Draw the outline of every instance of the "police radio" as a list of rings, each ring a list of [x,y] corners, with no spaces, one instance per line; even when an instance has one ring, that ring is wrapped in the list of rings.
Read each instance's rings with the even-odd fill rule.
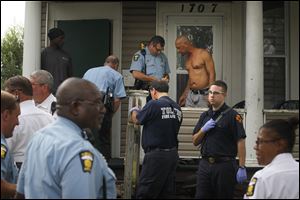
[[[139,90],[148,90],[149,88],[149,84],[148,82],[137,79],[135,79],[134,85],[134,89]],[[146,60],[145,55],[146,57],[146,52],[145,48],[147,44],[147,42],[143,41],[141,42],[140,43],[140,48],[141,54],[142,54],[144,58],[144,62],[145,62],[141,72],[146,75],[147,74],[146,71]]]

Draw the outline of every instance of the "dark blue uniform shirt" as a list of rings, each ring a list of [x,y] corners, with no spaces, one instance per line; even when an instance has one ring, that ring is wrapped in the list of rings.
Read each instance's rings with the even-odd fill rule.
[[[141,125],[143,125],[142,144],[143,149],[146,150],[149,148],[170,148],[178,146],[178,141],[177,137],[180,127],[182,120],[182,114],[180,106],[175,102],[167,96],[163,96],[157,100],[153,100],[149,101],[137,115],[137,118]]]
[[[242,117],[235,110],[231,109],[225,113],[221,119],[218,122],[215,127],[207,132],[204,137],[201,144],[202,145],[201,152],[202,156],[210,156],[219,157],[221,156],[236,157],[237,153],[237,142],[239,139],[246,138],[245,130],[243,126]],[[225,104],[217,111],[213,112],[212,108],[205,112],[201,115],[199,120],[194,129],[193,135],[197,133],[205,124],[208,121],[212,118],[212,119],[216,120],[221,113],[225,111],[229,107]]]

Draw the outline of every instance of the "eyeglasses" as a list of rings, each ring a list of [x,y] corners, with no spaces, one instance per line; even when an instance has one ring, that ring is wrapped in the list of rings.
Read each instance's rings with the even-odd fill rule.
[[[219,95],[224,93],[225,92],[215,91],[208,90],[208,93],[212,95]]]
[[[80,100],[76,100],[78,101],[89,104],[90,105],[98,107],[96,108],[101,108],[103,105],[102,101],[99,99],[94,101],[88,100],[84,100],[78,99]]]
[[[268,140],[257,139],[255,142],[257,146],[261,144],[267,143],[265,144],[269,143],[273,143],[281,139],[279,138],[276,139]]]
[[[158,48],[156,44],[154,47],[157,52],[161,52],[165,49],[161,48]]]

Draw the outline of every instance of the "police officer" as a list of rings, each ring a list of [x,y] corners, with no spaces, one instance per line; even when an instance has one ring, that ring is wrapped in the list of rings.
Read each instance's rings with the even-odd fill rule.
[[[269,121],[260,128],[254,148],[257,156],[258,164],[262,165],[266,165],[265,167],[254,174],[248,186],[247,192],[244,196],[244,198],[255,199],[299,199],[299,162],[295,161],[292,154],[293,147],[295,143],[295,138],[296,136],[295,131],[299,123],[299,119],[295,117],[286,120],[280,119]]]
[[[103,118],[105,108],[101,100],[102,96],[95,85],[89,81],[77,78],[69,78],[60,85],[57,91],[57,120],[34,135],[28,146],[26,153],[26,157],[20,172],[17,187],[18,197],[25,195],[25,198],[82,198],[116,198],[115,177],[113,173],[109,168],[105,160],[101,155],[86,139],[84,128],[99,128]]]
[[[135,53],[132,59],[131,68],[130,66],[130,71],[135,79],[138,79],[143,81],[149,84],[151,81],[156,80],[164,80],[169,81],[169,76],[170,70],[167,57],[164,53],[162,53],[163,50],[165,45],[165,41],[163,37],[156,35],[151,38],[147,46],[143,49]],[[148,100],[152,99],[151,98],[150,94],[147,100]],[[147,72],[145,73],[142,72]]]
[[[90,69],[84,74],[83,78],[92,82],[97,86],[100,92],[104,95],[106,95],[106,99],[110,97],[113,105],[106,104],[106,111],[101,128],[96,136],[95,146],[105,157],[108,161],[111,157],[111,131],[112,119],[113,115],[118,109],[121,103],[121,100],[125,98],[126,94],[123,80],[123,76],[118,72],[119,60],[116,56],[112,55],[107,57],[103,66]],[[108,96],[111,94],[111,97]]]
[[[219,80],[212,83],[209,88],[209,93],[208,100],[210,104],[209,110],[203,113],[200,118],[194,129],[192,138],[194,146],[201,145],[201,152],[202,158],[199,162],[196,193],[195,198],[233,198],[234,188],[236,181],[240,183],[246,180],[247,176],[245,166],[245,130],[244,130],[241,116],[235,111],[228,107],[225,102],[225,99],[227,91],[227,86],[225,82]],[[239,168],[237,165],[235,158],[238,154],[239,158]]]
[[[130,110],[131,118],[134,123],[143,125],[142,144],[145,154],[141,173],[139,179],[136,197],[139,198],[170,198],[174,195],[176,167],[178,160],[178,153],[177,149],[178,145],[178,141],[177,137],[182,121],[182,114],[180,106],[170,98],[168,96],[169,87],[167,81],[153,81],[150,86],[150,92],[153,100],[150,100],[140,111],[136,106]]]
[[[7,92],[1,90],[1,199],[7,198],[11,198],[15,195],[17,178],[17,169],[12,156],[11,155],[5,138],[12,137],[13,131],[15,126],[19,124],[18,117],[20,114],[20,109],[19,104],[16,98],[11,94]]]

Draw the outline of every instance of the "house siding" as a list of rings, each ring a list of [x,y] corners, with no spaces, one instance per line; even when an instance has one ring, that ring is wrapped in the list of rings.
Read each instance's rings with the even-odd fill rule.
[[[140,1],[130,2],[124,1],[126,2],[122,2],[122,14],[123,12],[122,21],[122,69],[129,69],[131,64],[131,59],[135,52],[139,51],[139,43],[142,41],[149,41],[151,37],[156,34],[156,2],[152,1]],[[122,101],[121,120],[121,141],[120,156],[123,157],[125,156],[126,132],[127,123],[128,115],[128,97]]]

